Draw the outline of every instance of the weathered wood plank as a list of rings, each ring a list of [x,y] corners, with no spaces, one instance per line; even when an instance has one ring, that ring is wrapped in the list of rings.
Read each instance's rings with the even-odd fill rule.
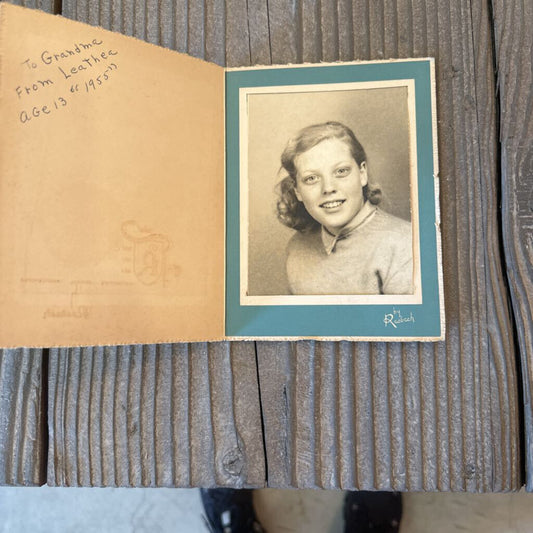
[[[2,1],[6,1],[11,4],[18,5],[29,8],[38,9],[50,13],[59,13],[60,9],[60,3],[55,0],[0,0]]]
[[[263,486],[265,475],[254,347],[253,343],[192,344],[159,345],[51,350],[49,372],[49,443],[48,484],[55,486]]]
[[[27,349],[0,350],[0,485],[43,485],[46,479],[45,469],[46,463],[46,409],[43,397],[42,378],[42,368],[43,356],[41,350]]]
[[[354,0],[349,18],[345,4],[326,0],[317,3],[301,0],[279,15],[279,6],[274,2],[270,30],[273,61],[315,61],[335,58],[338,53],[344,59],[377,59],[391,57],[436,56],[443,252],[447,329],[447,341],[438,344],[258,343],[259,374],[265,424],[269,486],[332,486],[364,489],[502,491],[519,489],[518,417],[514,351],[498,238],[496,111],[488,3],[483,0],[422,1]],[[333,361],[342,372],[328,372]],[[331,444],[330,434],[338,435],[337,447]],[[331,399],[338,395],[338,403],[332,408]]]
[[[533,402],[531,391],[533,379],[533,192],[533,34],[531,30],[533,23],[533,4],[526,0],[493,0],[493,8],[497,71],[497,82],[501,114],[500,120],[501,174],[503,235],[508,278],[512,299],[522,367],[522,382],[524,398],[526,485],[528,491],[533,491]]]
[[[453,0],[447,4],[424,0],[282,1],[248,2],[248,9],[229,10],[229,5],[239,6],[239,0],[231,0],[223,11],[220,5],[181,1],[174,5],[158,4],[173,48],[202,56],[216,49],[205,41],[225,37],[225,60],[231,67],[255,61],[280,63],[337,59],[370,59],[434,55],[437,59],[437,72],[443,252],[448,331],[446,342],[433,345],[406,344],[400,345],[333,343],[257,343],[268,466],[268,483],[272,486],[329,486],[407,490],[512,490],[519,487],[519,470],[516,385],[512,337],[499,251],[496,196],[497,184],[495,106],[487,0]],[[143,17],[137,15],[131,29],[106,18],[106,26],[158,43],[156,25],[143,25]],[[79,8],[85,0],[66,0],[65,15],[88,22],[87,11]],[[198,443],[204,461],[214,453],[208,439]],[[129,2],[121,4],[123,20],[129,20],[136,11]],[[331,357],[344,372],[331,373]],[[214,467],[206,479],[218,483]],[[225,32],[213,28],[211,24],[225,24]],[[222,62],[221,53],[210,59]],[[100,6],[100,14],[110,10]]]
[[[70,405],[53,403],[54,422],[50,441],[49,484],[66,485],[173,486],[245,485],[263,486],[265,478],[264,458],[254,344],[246,343],[130,347],[53,351],[52,358],[54,371],[50,374],[51,403],[53,390],[68,389],[79,390],[84,380],[96,389],[95,397],[87,397],[87,405],[100,405],[98,388],[88,362],[103,357],[108,362],[99,375],[100,382],[109,390],[115,389],[114,401],[104,406],[107,418],[115,421],[107,427],[102,420]],[[141,0],[65,0],[62,13],[68,17],[104,27],[222,64],[228,61],[241,61],[233,45],[240,39],[249,58],[248,38],[243,39],[243,24],[247,23],[246,10],[238,20],[239,9],[231,19],[232,24],[225,19],[231,2],[211,1],[145,2]],[[70,416],[78,420],[77,426],[67,424],[80,441],[76,449],[63,449],[64,444],[76,437],[62,435],[61,419]],[[69,370],[67,362],[80,357],[84,371],[79,375]],[[113,458],[114,463],[106,466],[98,455]],[[68,380],[65,386],[59,380],[63,377]],[[108,364],[116,359],[116,366]]]

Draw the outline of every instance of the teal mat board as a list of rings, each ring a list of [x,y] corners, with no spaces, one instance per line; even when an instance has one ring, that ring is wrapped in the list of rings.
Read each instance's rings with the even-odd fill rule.
[[[439,338],[444,328],[441,306],[438,255],[434,152],[436,144],[433,133],[432,62],[428,60],[385,62],[270,68],[251,70],[230,70],[226,73],[226,335],[230,337],[335,337],[388,338],[392,341],[403,338]],[[239,90],[247,88],[401,80],[414,80],[415,92],[419,237],[422,304],[374,304],[266,305],[241,305],[240,296],[240,152]]]

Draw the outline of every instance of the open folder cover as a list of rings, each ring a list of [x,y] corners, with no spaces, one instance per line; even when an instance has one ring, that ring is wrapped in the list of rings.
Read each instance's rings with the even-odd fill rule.
[[[229,69],[98,28],[3,3],[0,11],[0,346],[78,346],[265,338],[271,339],[438,340],[444,337],[433,59],[422,59]]]

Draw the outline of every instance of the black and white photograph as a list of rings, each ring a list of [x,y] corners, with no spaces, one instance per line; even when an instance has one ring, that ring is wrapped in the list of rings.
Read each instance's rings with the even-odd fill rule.
[[[418,214],[414,88],[410,80],[240,89],[240,119],[241,305],[415,303],[421,302],[418,236]]]

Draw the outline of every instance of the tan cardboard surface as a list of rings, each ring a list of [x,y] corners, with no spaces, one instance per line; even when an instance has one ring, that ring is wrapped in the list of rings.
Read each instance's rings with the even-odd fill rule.
[[[224,166],[223,98],[224,68],[87,25],[2,3],[0,7],[0,291],[0,347],[126,344],[221,339],[224,332]]]

